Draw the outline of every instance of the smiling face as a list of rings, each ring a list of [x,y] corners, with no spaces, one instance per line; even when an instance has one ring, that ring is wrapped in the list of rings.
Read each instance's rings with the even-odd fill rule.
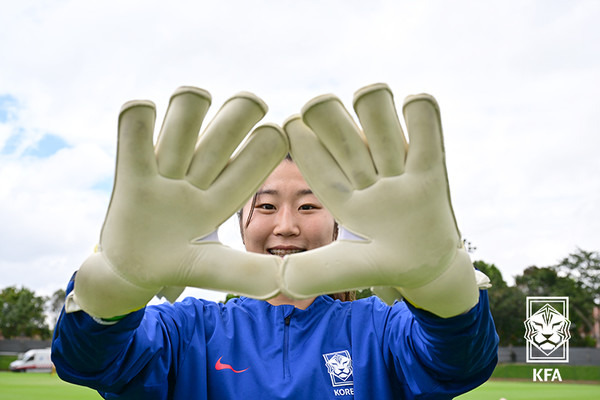
[[[294,162],[286,159],[272,172],[258,192],[249,223],[247,219],[253,205],[252,199],[244,206],[240,223],[246,251],[283,256],[324,246],[332,242],[334,237],[334,219],[314,195]]]

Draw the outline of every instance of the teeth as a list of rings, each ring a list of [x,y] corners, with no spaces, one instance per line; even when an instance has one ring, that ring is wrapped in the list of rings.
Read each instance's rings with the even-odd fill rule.
[[[282,257],[286,255],[298,253],[303,251],[304,250],[296,249],[270,249],[269,252],[274,255]]]

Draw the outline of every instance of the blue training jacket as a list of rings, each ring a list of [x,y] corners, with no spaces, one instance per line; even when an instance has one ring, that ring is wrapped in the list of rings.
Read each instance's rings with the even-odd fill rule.
[[[496,366],[498,339],[489,309],[487,292],[481,291],[479,304],[464,315],[443,319],[403,302],[388,306],[375,297],[349,302],[334,301],[328,296],[320,296],[304,311],[289,305],[273,306],[264,301],[242,298],[222,304],[191,298],[178,303],[146,307],[109,326],[99,324],[84,312],[62,314],[57,324],[52,346],[52,357],[59,375],[63,380],[96,389],[107,399],[329,399],[450,399],[474,388],[487,380]],[[72,281],[67,290],[72,290]]]

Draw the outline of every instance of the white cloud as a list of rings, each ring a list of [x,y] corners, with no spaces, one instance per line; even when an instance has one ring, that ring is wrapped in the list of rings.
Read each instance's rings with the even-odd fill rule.
[[[0,119],[0,147],[14,134],[21,135],[23,146],[34,145],[47,133],[61,138],[69,146],[48,157],[39,158],[0,153],[0,287],[18,283],[45,292],[61,287],[96,242],[110,193],[97,189],[113,176],[117,117],[120,104],[137,97],[155,100],[160,123],[170,94],[180,84],[206,87],[213,95],[212,115],[227,97],[240,90],[254,91],[271,106],[266,120],[280,123],[315,95],[334,91],[350,107],[353,92],[363,85],[384,80],[392,86],[399,106],[405,95],[426,91],[435,95],[441,106],[454,204],[462,233],[479,248],[474,256],[496,264],[508,280],[530,264],[549,265],[578,247],[598,251],[600,172],[596,115],[599,108],[600,66],[595,44],[600,41],[600,4],[594,1],[458,2],[341,1],[227,1],[223,2],[91,1],[23,1],[4,6],[0,18],[0,43],[4,60],[0,65],[0,93],[15,99],[10,121]],[[224,236],[236,244],[234,224]]]

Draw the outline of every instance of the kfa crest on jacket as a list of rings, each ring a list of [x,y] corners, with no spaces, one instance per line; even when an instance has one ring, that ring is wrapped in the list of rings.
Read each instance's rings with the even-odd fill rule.
[[[353,395],[353,369],[351,356],[349,350],[344,350],[330,353],[323,354],[324,362],[331,379],[332,386],[334,387],[334,392],[336,396],[343,395]]]

